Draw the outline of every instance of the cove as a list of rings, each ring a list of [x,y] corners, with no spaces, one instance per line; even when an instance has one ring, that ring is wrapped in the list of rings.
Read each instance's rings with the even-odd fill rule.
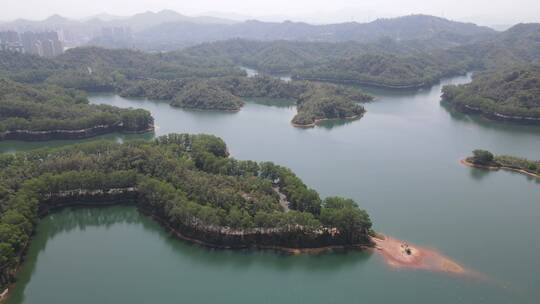
[[[310,255],[288,256],[269,251],[226,251],[205,249],[179,241],[166,233],[157,223],[137,212],[134,207],[126,206],[90,208],[68,208],[46,217],[39,223],[39,233],[32,244],[28,254],[28,260],[19,275],[19,281],[7,303],[174,303],[178,301],[194,303],[251,303],[255,302],[272,303],[343,303],[354,297],[362,297],[371,303],[376,302],[379,296],[368,290],[379,288],[384,280],[400,277],[404,282],[404,288],[415,286],[406,280],[412,273],[388,271],[382,263],[371,262],[375,257],[366,252],[352,251],[319,256]],[[429,274],[412,272],[414,278],[428,281]],[[453,279],[440,277],[433,287],[443,281]],[[393,300],[398,301],[404,294],[395,294]]]
[[[325,196],[340,195],[353,198],[372,215],[376,230],[419,245],[435,248],[464,265],[485,275],[485,280],[470,279],[429,272],[390,269],[378,256],[355,252],[317,256],[285,256],[269,252],[239,252],[202,249],[172,238],[156,224],[130,207],[67,210],[53,214],[42,221],[10,303],[146,303],[150,302],[233,303],[343,303],[355,299],[368,303],[537,303],[540,295],[536,285],[539,270],[540,242],[537,241],[540,186],[537,181],[512,172],[488,172],[461,166],[458,161],[477,148],[535,159],[540,158],[540,128],[494,122],[453,112],[440,104],[440,84],[428,89],[403,92],[370,88],[377,100],[365,106],[368,112],[362,119],[349,122],[326,122],[314,129],[298,129],[289,125],[296,108],[286,103],[276,106],[270,101],[250,100],[239,113],[200,112],[172,108],[165,103],[138,99],[127,99],[112,95],[94,95],[91,102],[149,109],[155,118],[157,136],[173,132],[208,133],[222,137],[237,159],[269,160],[291,168],[309,185]],[[0,150],[9,151],[29,149],[45,145],[66,145],[72,140],[42,143],[1,142]],[[46,225],[52,219],[79,222],[51,235]],[[455,77],[442,83],[461,83],[469,81],[469,77]],[[114,135],[104,136],[116,140],[150,137]],[[109,214],[116,219],[107,224],[98,222]],[[107,249],[98,254],[94,250]]]

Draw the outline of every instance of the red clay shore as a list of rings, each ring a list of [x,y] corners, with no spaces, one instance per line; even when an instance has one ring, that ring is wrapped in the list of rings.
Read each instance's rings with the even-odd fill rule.
[[[435,250],[412,245],[400,240],[387,236],[371,238],[375,243],[375,251],[382,255],[388,265],[394,268],[413,269],[447,273],[459,275],[468,275],[473,273],[454,261]]]

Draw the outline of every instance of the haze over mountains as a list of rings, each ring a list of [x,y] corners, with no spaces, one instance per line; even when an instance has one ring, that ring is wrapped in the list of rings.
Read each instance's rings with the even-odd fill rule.
[[[305,23],[285,21],[281,23],[265,22],[252,20],[228,25],[220,24],[196,24],[183,22],[165,23],[140,31],[134,35],[134,39],[160,45],[167,43],[196,43],[236,38],[259,40],[284,40],[337,42],[346,41],[371,42],[385,37],[400,41],[401,40],[427,39],[445,33],[469,38],[495,32],[487,27],[480,27],[473,24],[456,22],[437,17],[421,15],[412,15],[390,19],[380,19],[367,23],[359,23],[353,22],[323,25],[314,25]]]
[[[259,40],[289,40],[339,42],[344,41],[371,42],[383,38],[389,38],[399,41],[405,40],[428,39],[441,35],[452,36],[458,41],[473,39],[495,33],[493,29],[472,24],[452,21],[442,18],[425,15],[412,15],[388,19],[379,19],[366,23],[352,22],[316,25],[302,22],[267,22],[251,20],[241,22],[217,17],[189,17],[170,10],[164,10],[159,12],[146,12],[128,17],[124,17],[102,14],[82,20],[74,20],[55,15],[41,21],[33,21],[21,19],[0,24],[0,29],[23,31],[62,30],[69,46],[75,46],[89,44],[110,47],[126,47],[160,51],[174,49],[201,43],[236,38]],[[104,35],[101,31],[105,28],[121,28],[125,30],[121,35]]]

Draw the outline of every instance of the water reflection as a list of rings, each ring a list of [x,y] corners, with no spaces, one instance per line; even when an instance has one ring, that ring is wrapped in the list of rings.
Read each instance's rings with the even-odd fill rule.
[[[11,140],[5,141],[0,141],[0,153],[13,153],[19,151],[24,151],[42,148],[58,147],[93,141],[98,140],[106,140],[118,142],[123,142],[127,140],[141,139],[148,140],[152,139],[155,135],[152,131],[144,134],[132,134],[114,133],[78,140],[55,140],[43,142],[35,142],[15,141]]]
[[[152,219],[141,214],[137,211],[135,206],[126,204],[116,206],[96,207],[72,207],[63,209],[46,217],[40,224],[38,231],[40,235],[37,242],[32,244],[35,251],[40,252],[46,249],[46,243],[61,234],[68,234],[73,230],[86,231],[98,227],[107,229],[93,232],[92,233],[101,234],[118,224],[134,226],[140,225],[153,236],[163,240],[167,246],[180,256],[204,265],[232,265],[238,268],[248,268],[255,264],[285,270],[296,268],[303,268],[310,271],[319,271],[334,270],[367,261],[371,256],[371,252],[352,250],[339,250],[329,254],[305,255],[295,256],[272,250],[232,250],[212,249],[180,240],[168,232]]]
[[[273,107],[280,108],[296,108],[296,101],[293,99],[281,99],[261,98],[248,98],[250,99],[246,99],[246,102],[252,103],[254,104]]]
[[[360,118],[356,119],[352,119],[354,120],[346,119],[335,119],[322,121],[316,125],[318,126],[316,127],[321,127],[328,130],[331,130],[335,128],[348,125],[352,123],[354,123],[362,119],[363,118]]]
[[[485,178],[485,177],[493,171],[477,168],[467,167],[469,171],[471,177],[476,180],[481,180]]]
[[[482,115],[466,114],[462,113],[456,110],[450,105],[447,102],[441,101],[441,107],[446,110],[450,117],[455,121],[461,124],[469,125],[473,124],[482,128],[499,132],[504,132],[504,133],[520,135],[529,134],[536,135],[540,134],[540,126],[536,125],[532,125],[518,124],[509,122],[499,121],[490,120],[481,116]]]

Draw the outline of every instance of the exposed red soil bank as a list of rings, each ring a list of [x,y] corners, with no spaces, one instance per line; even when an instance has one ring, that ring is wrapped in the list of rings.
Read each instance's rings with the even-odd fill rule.
[[[462,275],[469,275],[473,273],[456,262],[438,252],[438,251],[409,244],[408,243],[385,235],[383,240],[382,238],[375,238],[371,239],[375,242],[375,251],[383,256],[388,265],[395,268],[404,268],[424,270]]]

